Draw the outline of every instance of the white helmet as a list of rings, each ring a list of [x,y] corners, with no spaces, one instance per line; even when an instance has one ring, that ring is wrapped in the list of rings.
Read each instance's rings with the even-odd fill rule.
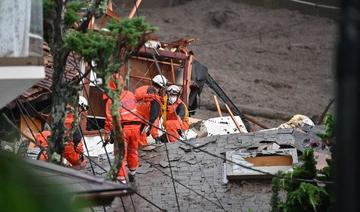
[[[180,95],[181,91],[181,88],[179,86],[175,85],[172,85],[167,88],[167,93],[170,94],[176,95]]]
[[[167,83],[167,79],[162,75],[156,75],[152,80],[152,82],[160,86],[161,87],[165,87]]]
[[[86,98],[82,96],[79,96],[79,106],[83,108],[84,109],[88,109],[89,105],[88,107],[88,102]]]

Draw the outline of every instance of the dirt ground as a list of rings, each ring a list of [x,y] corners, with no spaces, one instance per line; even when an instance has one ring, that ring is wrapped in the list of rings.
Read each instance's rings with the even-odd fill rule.
[[[243,106],[261,110],[268,109],[285,113],[290,115],[297,114],[303,114],[309,116],[320,115],[334,95],[334,65],[337,28],[336,22],[330,19],[307,15],[285,9],[270,9],[227,0],[196,0],[174,7],[156,7],[155,1],[151,8],[140,8],[140,15],[145,17],[147,21],[159,27],[158,33],[165,42],[182,38],[198,38],[190,47],[194,52],[197,59],[208,67],[211,74],[239,107]],[[211,91],[206,86],[201,97],[202,104],[214,104]],[[217,116],[217,113],[200,108],[196,117],[205,118]],[[273,128],[284,121],[278,120],[265,120],[258,117]]]

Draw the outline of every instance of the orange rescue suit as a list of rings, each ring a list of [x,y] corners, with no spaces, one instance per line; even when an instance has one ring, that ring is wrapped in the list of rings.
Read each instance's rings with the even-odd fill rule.
[[[172,105],[168,104],[167,109],[167,119],[165,123],[165,128],[168,133],[169,133],[168,137],[170,142],[174,142],[178,140],[180,140],[176,138],[181,136],[177,133],[180,131],[189,129],[188,111],[185,104],[178,98],[176,102]],[[185,110],[185,114],[183,120],[181,118],[176,112],[177,108],[181,105],[183,106]]]
[[[80,165],[82,161],[82,154],[84,150],[82,141],[79,142],[76,148],[75,149],[75,144],[73,140],[72,139],[69,143],[64,146],[63,157],[73,166]],[[43,148],[47,148],[48,146],[47,140],[51,133],[50,131],[44,131],[40,133],[36,133],[35,136],[36,139]],[[71,125],[74,120],[74,117],[72,113],[69,113],[66,118],[65,121],[65,127],[68,129],[67,133],[68,135],[70,128],[71,130]],[[42,153],[39,158],[41,160],[46,161],[47,157],[46,152],[42,152]]]
[[[124,136],[125,146],[124,159],[122,163],[121,169],[119,171],[118,176],[119,180],[125,180],[126,172],[126,163],[130,171],[134,171],[138,168],[139,164],[138,155],[138,145],[139,141],[143,139],[140,133],[140,128],[142,123],[140,119],[137,114],[136,101],[133,93],[129,91],[123,89],[121,93],[120,98],[121,105],[119,109],[120,116],[120,120],[122,127]],[[105,127],[104,127],[107,132],[109,132],[113,129],[112,120],[111,109],[112,101],[105,93],[102,98],[106,100],[106,116]]]
[[[159,106],[159,113],[158,115],[152,123],[155,127],[154,127],[149,126],[151,127],[151,134],[153,138],[155,138],[159,137],[159,133],[157,127],[159,127],[159,120],[162,114],[161,113],[161,109],[162,101],[160,96],[156,94],[156,89],[151,86],[141,86],[135,90],[135,96],[137,103],[137,108],[138,114],[142,116],[145,120],[149,122],[153,114],[151,114],[151,103],[155,101]],[[147,144],[146,139],[146,136],[145,139],[141,142],[142,146]],[[148,123],[144,121],[144,124],[148,124]]]
[[[66,160],[71,164],[74,166],[76,165],[80,165],[82,161],[83,157],[82,154],[84,151],[83,143],[82,138],[77,145],[75,148],[75,144],[74,140],[69,141],[69,143],[68,144],[64,146],[64,150],[63,155]],[[70,132],[71,126],[74,121],[74,117],[73,113],[68,113],[65,119],[65,126],[68,130],[68,132]]]
[[[47,159],[48,159],[46,154],[45,149],[48,148],[48,144],[47,142],[48,138],[51,134],[51,132],[49,131],[42,131],[44,132],[36,133],[35,132],[35,137],[37,142],[38,142],[41,147],[42,151],[41,155],[38,156],[38,159],[43,161],[47,161]]]

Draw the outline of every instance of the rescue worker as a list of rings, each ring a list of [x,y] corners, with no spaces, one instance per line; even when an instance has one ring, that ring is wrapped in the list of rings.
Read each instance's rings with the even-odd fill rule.
[[[118,174],[118,180],[123,183],[126,183],[126,175],[127,173],[126,164],[129,170],[128,175],[130,183],[135,181],[136,168],[137,169],[139,165],[138,152],[138,143],[140,139],[141,141],[140,128],[142,123],[141,120],[137,114],[135,97],[133,93],[123,88],[120,97],[120,101],[121,105],[119,109],[120,117],[120,121],[122,128],[125,148],[124,157],[121,167]],[[112,119],[111,109],[112,101],[106,94],[103,94],[103,97],[106,102],[106,110],[105,131],[111,132],[113,128]],[[123,79],[119,74],[115,74],[113,77],[119,80],[120,85],[123,85]],[[116,89],[116,85],[112,79],[109,85],[111,89]]]
[[[72,136],[72,140],[71,140],[64,146],[63,157],[71,164],[73,168],[85,168],[87,161],[84,159],[83,154],[84,150],[82,140],[82,136],[80,130],[77,126]],[[51,132],[46,130],[42,132],[34,134],[36,139],[43,148],[48,148],[48,141],[47,141],[51,134]],[[66,129],[67,129],[66,134],[68,136],[70,132],[71,126],[74,121],[73,108],[69,106],[67,108],[67,113],[64,124]],[[79,108],[80,114],[87,110],[88,106],[87,100],[83,96],[79,96],[79,102],[78,106]],[[38,159],[46,161],[48,159],[46,154],[43,150],[38,157]]]
[[[179,97],[180,97],[181,93],[181,88],[176,85],[172,85],[167,88],[168,101],[167,99],[167,115],[165,123],[165,128],[167,133],[169,133],[167,136],[169,142],[174,142],[178,140],[178,138],[184,138],[183,131],[189,129],[188,110],[186,106]],[[163,140],[165,139],[160,139]]]
[[[66,160],[73,166],[83,165],[81,164],[85,161],[84,160],[83,154],[84,150],[81,132],[80,131],[79,126],[76,126],[74,132],[72,136],[72,140],[68,142],[68,144],[64,146],[64,150],[63,155]],[[65,119],[65,126],[67,129],[67,137],[69,133],[75,117],[71,108],[70,106]],[[79,116],[88,109],[88,103],[85,97],[81,96],[79,96],[79,101],[78,106],[79,112]]]
[[[35,133],[35,138],[37,142],[38,142],[41,147],[41,150],[37,158],[37,160],[47,161],[47,159],[48,159],[46,154],[45,149],[48,148],[48,144],[47,141],[49,137],[51,134],[51,132],[47,130],[37,133]]]
[[[159,123],[162,112],[162,105],[165,88],[166,88],[167,80],[164,76],[160,75],[156,75],[152,80],[152,86],[141,86],[135,90],[135,97],[137,101],[137,111],[147,122],[144,121],[141,131],[142,133],[142,139],[140,142],[141,145],[147,145],[146,137],[150,135],[157,141],[159,141],[159,133],[157,127],[159,127]],[[157,126],[152,128],[152,125]]]

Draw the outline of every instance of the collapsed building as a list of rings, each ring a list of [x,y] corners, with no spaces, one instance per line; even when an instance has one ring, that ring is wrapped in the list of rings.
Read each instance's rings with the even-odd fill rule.
[[[137,192],[147,197],[161,209],[173,210],[179,207],[183,210],[245,210],[249,208],[257,210],[269,210],[269,198],[263,194],[270,192],[270,185],[261,181],[257,181],[253,183],[264,185],[259,187],[238,183],[239,179],[251,179],[270,178],[278,171],[284,171],[291,170],[292,165],[298,162],[297,156],[310,141],[319,140],[313,130],[324,130],[313,127],[301,130],[291,129],[275,129],[259,132],[251,132],[251,125],[245,117],[207,71],[207,67],[194,58],[194,54],[189,47],[193,39],[182,39],[172,42],[164,42],[157,40],[152,40],[146,43],[128,62],[120,71],[124,76],[129,70],[130,76],[127,87],[130,91],[134,91],[137,87],[150,84],[153,77],[160,73],[168,79],[171,84],[181,86],[183,91],[181,98],[194,116],[197,108],[201,92],[205,84],[209,86],[227,106],[230,116],[204,120],[193,120],[193,127],[188,132],[188,140],[168,145],[168,155],[166,145],[152,145],[153,148],[145,149],[140,152],[141,166],[138,172]],[[52,58],[48,47],[44,44],[43,49],[44,53],[45,79],[41,80],[11,103],[7,105],[6,112],[13,117],[23,135],[32,136],[32,132],[42,131],[46,126],[51,104],[51,90],[53,69],[52,64]],[[80,124],[84,130],[84,141],[89,149],[88,155],[103,166],[95,165],[97,175],[104,175],[109,168],[107,159],[112,157],[113,149],[111,145],[104,147],[99,141],[103,139],[99,130],[103,127],[105,116],[104,102],[101,97],[102,91],[98,88],[101,83],[94,72],[89,72],[89,76],[84,79],[82,93],[89,101],[90,109],[87,119],[83,119]],[[60,169],[61,173],[57,172],[59,176],[67,175],[71,179],[65,179],[64,183],[74,179],[74,184],[83,184],[88,182],[75,181],[74,177],[83,178],[102,185],[83,186],[100,189],[80,190],[74,189],[73,193],[80,193],[87,198],[99,201],[99,205],[108,204],[116,207],[119,201],[112,202],[114,197],[128,195],[134,192],[130,187],[115,185],[109,182],[99,182],[93,178],[88,178],[81,174],[77,177],[73,170]],[[66,67],[65,80],[69,82],[84,74],[86,67],[77,56],[70,56]],[[26,147],[15,149],[25,157],[36,159],[38,152],[35,146],[21,137],[18,146]],[[137,196],[133,196],[133,199],[126,201],[126,207],[153,211],[157,208]],[[32,161],[30,163],[38,168],[44,166],[51,173],[55,172],[56,168]],[[103,202],[104,192],[110,197]],[[90,173],[90,166],[84,172]],[[109,12],[110,17],[115,15]],[[89,166],[94,162],[89,161]],[[134,200],[135,204],[129,205]],[[249,191],[244,193],[242,189]]]

